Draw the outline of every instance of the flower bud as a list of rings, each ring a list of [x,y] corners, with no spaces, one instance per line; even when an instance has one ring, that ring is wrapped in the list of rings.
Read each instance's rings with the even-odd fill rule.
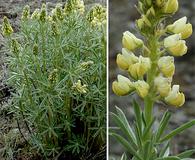
[[[138,62],[138,57],[137,57],[131,52],[124,48],[122,50],[122,54],[118,54],[117,57],[116,62],[119,68],[124,69],[122,70],[127,70],[129,67],[131,65],[137,62]]]
[[[54,36],[58,36],[60,33],[58,26],[56,23],[57,22],[52,21],[51,27],[52,29],[52,33]]]
[[[178,107],[182,106],[185,102],[185,96],[184,94],[179,92],[179,85],[173,85],[172,89],[169,93],[167,97],[165,97],[165,102],[169,104],[170,105],[176,106]]]
[[[178,1],[179,0],[168,0],[165,4],[163,8],[163,12],[167,14],[173,14],[177,11],[179,6]]]
[[[137,63],[130,65],[128,70],[130,74],[134,79],[138,79],[144,75],[151,67],[151,62],[149,58],[140,56]]]
[[[121,75],[118,75],[117,77],[118,81],[114,81],[112,84],[112,89],[115,94],[119,96],[124,96],[128,94],[134,90],[133,83],[127,78]]]
[[[137,20],[137,25],[140,30],[146,27],[151,27],[151,24],[147,17],[144,15],[143,14],[141,18]]]
[[[161,57],[158,61],[158,66],[160,70],[163,74],[165,77],[172,77],[174,75],[175,69],[174,61],[174,57],[170,56],[163,56],[165,57]]]
[[[2,32],[4,36],[10,36],[13,32],[12,26],[10,24],[7,18],[8,17],[4,17],[2,27]]]
[[[57,80],[58,76],[57,72],[58,74],[58,70],[56,69],[55,69],[49,74],[48,79],[50,82],[51,83],[55,83]]]
[[[64,17],[63,12],[61,4],[57,4],[56,7],[53,12],[55,12],[52,14],[55,14],[57,18],[61,21],[65,18]]]
[[[164,44],[165,48],[169,51],[168,52],[174,56],[181,56],[187,53],[187,49],[186,42],[183,40],[181,40],[181,34],[175,34],[173,35],[172,35],[164,39]]]
[[[28,20],[30,17],[30,9],[29,5],[26,5],[23,10],[21,20],[22,18],[22,21]]]
[[[134,82],[134,86],[136,90],[136,91],[140,97],[144,98],[145,97],[148,95],[149,87],[148,83],[146,83],[146,82],[142,80],[137,80],[139,81]]]
[[[146,16],[149,17],[155,17],[156,13],[155,15],[155,11],[153,7],[152,7],[148,9],[146,13]]]
[[[187,17],[182,17],[184,18],[181,18],[173,23],[172,25],[168,25],[167,27],[167,31],[175,34],[179,34],[179,33],[181,34],[181,38],[184,39],[185,39],[191,36],[193,31],[192,27],[193,26],[189,23],[186,24],[187,20]]]
[[[33,53],[35,56],[38,55],[38,51],[39,49],[37,44],[35,43],[33,46]]]
[[[47,18],[47,15],[46,4],[43,3],[42,6],[39,19],[40,19],[41,22],[45,22]]]
[[[13,53],[17,55],[19,54],[20,49],[20,45],[16,39],[12,39],[11,42],[11,48]]]
[[[168,96],[169,93],[171,89],[171,86],[172,78],[166,78],[162,76],[157,76],[159,77],[156,77],[154,81],[154,85],[156,86],[158,93],[159,91],[160,96],[164,97]]]
[[[140,39],[136,38],[133,34],[128,31],[127,31],[123,33],[123,37],[122,41],[123,47],[128,49],[128,50],[132,51],[142,46],[143,46],[143,41]]]
[[[161,8],[165,5],[166,1],[164,0],[156,0],[156,5],[160,8]]]

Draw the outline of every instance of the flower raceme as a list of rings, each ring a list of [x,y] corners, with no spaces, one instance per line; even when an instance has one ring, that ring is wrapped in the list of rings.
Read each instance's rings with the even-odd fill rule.
[[[187,17],[182,17],[184,18],[181,18],[173,23],[173,24],[167,26],[167,28],[166,28],[168,32],[176,34],[180,34],[179,33],[181,34],[181,38],[184,39],[185,39],[191,36],[193,31],[192,26],[192,24],[188,23],[186,25],[187,19]]]

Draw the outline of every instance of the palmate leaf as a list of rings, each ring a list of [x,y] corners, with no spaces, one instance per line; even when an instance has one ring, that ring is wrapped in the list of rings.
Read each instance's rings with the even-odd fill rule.
[[[193,120],[191,121],[186,123],[182,125],[176,129],[171,132],[161,139],[160,138],[160,142],[163,142],[168,140],[180,133],[189,128],[193,126],[194,124],[195,126],[195,120]]]
[[[138,160],[142,160],[142,159],[136,151],[126,139],[119,135],[115,133],[111,133],[109,134],[118,140],[116,141],[119,141],[123,146],[131,155],[135,156]]]

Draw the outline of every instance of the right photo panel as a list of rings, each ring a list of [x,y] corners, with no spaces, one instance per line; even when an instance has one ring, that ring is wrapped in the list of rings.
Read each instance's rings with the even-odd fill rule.
[[[188,160],[195,157],[195,125],[195,60],[194,47],[195,35],[193,31],[195,23],[195,1],[191,0],[185,1],[177,0],[109,0],[109,97],[109,160]]]

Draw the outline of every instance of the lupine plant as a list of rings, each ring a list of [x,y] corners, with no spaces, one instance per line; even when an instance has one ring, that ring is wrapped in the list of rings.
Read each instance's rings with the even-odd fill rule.
[[[106,96],[106,38],[105,25],[106,19],[106,11],[105,7],[98,5],[93,6],[87,13],[85,6],[82,0],[68,0],[64,6],[57,4],[56,7],[49,12],[46,4],[42,4],[42,9],[36,9],[31,15],[30,6],[24,7],[21,19],[19,32],[15,33],[7,18],[5,16],[2,26],[2,33],[5,38],[9,50],[7,58],[8,72],[9,72],[8,85],[12,86],[14,90],[12,94],[12,110],[22,136],[31,149],[42,155],[44,159],[49,159],[62,157],[73,159],[90,159],[105,158]],[[26,132],[20,127],[25,125]]]
[[[137,93],[145,103],[143,107],[139,105],[137,101],[132,100],[135,116],[135,121],[133,125],[130,125],[124,113],[120,108],[116,107],[116,113],[111,113],[112,117],[121,132],[119,135],[117,128],[110,128],[110,135],[117,139],[124,147],[126,151],[122,156],[120,160],[126,160],[131,158],[134,160],[178,160],[188,158],[195,152],[194,149],[186,151],[177,155],[170,155],[170,142],[173,137],[195,124],[195,120],[186,123],[172,131],[167,132],[167,127],[172,114],[167,110],[164,114],[158,126],[154,125],[158,117],[154,117],[154,104],[159,101],[163,103],[177,108],[182,106],[185,101],[185,94],[179,91],[179,85],[171,84],[175,70],[174,57],[181,56],[187,53],[187,48],[185,39],[191,36],[192,32],[192,25],[188,23],[186,17],[181,18],[172,24],[167,25],[166,20],[176,13],[179,7],[178,0],[139,0],[138,2],[137,9],[141,16],[136,22],[136,27],[143,39],[139,39],[135,35],[128,31],[123,33],[122,44],[122,54],[118,54],[116,61],[118,67],[128,73],[129,77],[118,75],[117,80],[113,82],[112,87],[114,93],[119,96],[132,95],[130,94]],[[134,54],[136,52],[140,53],[139,57]]]

